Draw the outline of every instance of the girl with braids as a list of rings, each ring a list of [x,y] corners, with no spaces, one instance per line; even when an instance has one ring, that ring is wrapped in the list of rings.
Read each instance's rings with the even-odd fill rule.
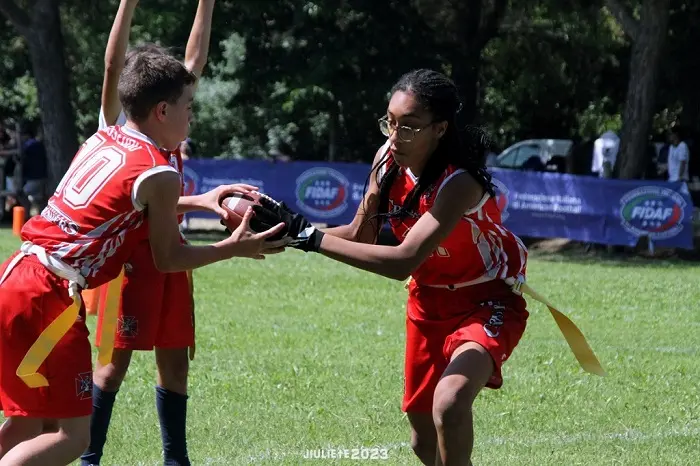
[[[499,388],[502,383],[501,366],[510,355],[524,332],[528,315],[525,301],[512,286],[524,280],[527,251],[519,239],[503,227],[490,178],[484,167],[485,135],[476,129],[461,131],[455,123],[460,104],[455,86],[445,75],[429,70],[417,70],[404,75],[393,88],[386,116],[379,120],[380,130],[389,139],[376,154],[366,195],[352,224],[321,231],[283,205],[268,201],[256,209],[255,221],[272,225],[281,220],[287,223],[290,246],[306,251],[314,251],[346,264],[397,280],[404,280],[412,275],[408,288],[405,387],[402,407],[411,422],[413,450],[425,465],[469,465],[473,443],[472,403],[483,387]],[[375,245],[383,221],[388,221],[401,245],[395,246]]]

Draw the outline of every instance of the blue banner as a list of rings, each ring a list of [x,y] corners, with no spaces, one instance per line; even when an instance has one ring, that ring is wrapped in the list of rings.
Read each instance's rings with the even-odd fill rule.
[[[685,183],[641,180],[611,180],[581,176],[493,169],[492,173],[499,192],[497,201],[502,212],[505,226],[519,236],[543,238],[563,238],[600,244],[634,246],[640,237],[648,236],[656,246],[693,249],[693,230],[692,225],[693,205]]]
[[[311,222],[339,225],[348,223],[352,221],[362,198],[370,167],[365,164],[311,162],[272,162],[245,160],[240,161],[224,160],[197,160],[185,160],[184,174],[186,194],[200,194],[223,184],[244,183],[256,186],[264,193],[279,201],[283,201],[291,208],[301,213]],[[210,213],[188,213],[188,217],[203,217],[214,218]]]
[[[539,238],[560,238],[611,245],[635,245],[640,237],[648,236],[659,247],[693,248],[692,218],[693,206],[685,184],[680,182],[610,180],[581,176],[493,169],[492,173],[498,190],[497,200],[502,212],[505,226],[519,236]],[[362,198],[370,166],[365,164],[310,162],[279,162],[216,160],[197,160],[185,161],[185,187],[187,194],[201,194],[222,184],[243,183],[255,185],[263,192],[304,214],[312,222],[337,225],[351,222]],[[187,216],[213,218],[212,214],[197,212]]]

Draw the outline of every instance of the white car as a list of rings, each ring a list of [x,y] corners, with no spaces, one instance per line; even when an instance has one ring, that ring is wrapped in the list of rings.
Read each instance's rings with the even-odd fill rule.
[[[573,141],[561,139],[532,139],[518,142],[506,149],[494,159],[492,167],[523,170],[550,171],[555,171],[564,172],[563,164],[570,150],[573,145]]]

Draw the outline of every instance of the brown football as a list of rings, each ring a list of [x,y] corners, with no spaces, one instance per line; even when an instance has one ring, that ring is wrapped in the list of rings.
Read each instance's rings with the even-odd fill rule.
[[[232,231],[236,229],[240,224],[249,206],[260,205],[259,200],[262,194],[255,192],[249,192],[244,194],[240,193],[235,193],[222,199],[221,204],[222,208],[228,212],[228,219],[223,220],[229,230]]]

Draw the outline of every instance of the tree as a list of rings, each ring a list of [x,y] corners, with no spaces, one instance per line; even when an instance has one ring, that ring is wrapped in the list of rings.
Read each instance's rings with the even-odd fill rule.
[[[616,23],[601,8],[603,1],[591,3],[586,0],[539,0],[535,2],[512,1],[496,37],[490,41],[482,53],[480,85],[482,96],[479,106],[479,120],[489,129],[496,146],[502,149],[519,140],[537,138],[591,139],[608,129],[619,130],[619,118],[626,90],[628,47]]]
[[[237,82],[237,91],[231,104],[245,109],[236,125],[246,131],[245,138],[237,137],[249,147],[246,155],[264,153],[277,149],[301,159],[327,159],[359,161],[370,161],[383,138],[377,128],[377,119],[385,112],[387,93],[392,83],[404,72],[417,67],[439,67],[430,31],[418,16],[400,0],[382,1],[371,0],[299,2],[291,0],[272,0],[268,2],[251,1],[238,3],[236,10],[229,18],[228,30],[237,31],[244,38],[245,58],[224,74],[222,68],[214,70],[215,78],[225,78],[218,84],[222,90],[225,82]],[[231,132],[239,132],[232,124]]]
[[[464,122],[472,123],[477,115],[477,105],[479,93],[479,81],[482,59],[482,52],[491,39],[497,35],[508,6],[509,0],[414,0],[415,9],[425,18],[428,25],[432,28],[438,43],[442,48],[441,54],[449,65],[451,76],[459,90],[463,106],[460,116]]]
[[[32,71],[35,79],[50,173],[50,183],[55,186],[61,178],[78,146],[74,112],[68,97],[70,93],[69,74],[65,64],[65,55],[59,4],[61,0],[29,0],[25,9],[21,8],[14,0],[0,0],[0,12],[7,17],[17,31],[26,41],[31,60]]]
[[[617,161],[619,177],[625,179],[633,179],[641,177],[645,170],[648,138],[654,114],[660,65],[667,34],[670,6],[670,0],[642,0],[638,19],[636,19],[626,5],[619,0],[606,0],[606,5],[632,43],[631,57],[627,92],[623,116],[620,149]]]

